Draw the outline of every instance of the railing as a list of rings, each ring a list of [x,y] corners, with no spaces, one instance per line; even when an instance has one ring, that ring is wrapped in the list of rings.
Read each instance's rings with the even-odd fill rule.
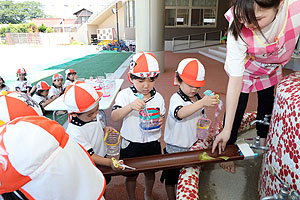
[[[223,36],[223,32],[222,30],[220,31],[215,31],[203,33],[187,35],[175,37],[172,40],[172,47],[174,52],[176,51],[180,51],[198,48],[201,48],[211,46],[220,45],[221,43],[221,39]]]

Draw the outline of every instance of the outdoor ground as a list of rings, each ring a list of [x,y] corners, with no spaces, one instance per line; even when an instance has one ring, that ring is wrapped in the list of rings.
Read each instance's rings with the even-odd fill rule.
[[[28,72],[28,77],[30,81],[35,82],[41,79],[45,79],[50,84],[49,78],[53,74],[61,71],[67,68],[74,68],[78,73],[79,77],[87,78],[92,75],[93,76],[101,75],[105,72],[111,72],[117,69],[120,65],[123,70],[127,70],[125,66],[128,61],[127,57],[131,55],[127,53],[115,53],[95,55],[99,51],[93,46],[66,46],[36,47],[14,46],[0,46],[1,64],[1,71],[0,75],[11,85],[16,78],[15,75],[17,69],[22,66],[26,68]],[[230,174],[221,169],[218,164],[212,165],[207,165],[200,177],[200,199],[213,200],[257,200],[257,184],[261,160],[261,155],[259,159],[237,162],[237,174]],[[178,53],[166,52],[165,57],[165,72],[160,75],[156,83],[156,88],[163,96],[165,100],[167,111],[169,104],[169,100],[172,94],[177,91],[177,87],[173,86],[173,77],[178,64],[183,58],[192,57],[198,58],[203,64],[206,70],[206,85],[201,89],[201,93],[209,89],[219,94],[222,101],[226,103],[225,97],[228,78],[223,68],[223,64],[196,53]],[[111,200],[126,200],[127,196],[124,183],[124,176],[113,177],[106,191],[106,199]],[[163,184],[159,182],[161,172],[157,172],[153,195],[155,200],[165,200],[167,199]],[[143,181],[143,175],[140,175],[137,183],[137,200],[143,199],[144,184]],[[247,111],[251,111],[256,110],[256,93],[251,93],[249,101]],[[110,117],[111,110],[105,110],[108,125],[112,126],[119,130],[121,126],[121,122],[113,122]],[[127,72],[120,77],[125,79],[122,89],[128,87],[130,84],[127,79]],[[252,137],[256,135],[255,129],[253,129],[243,134],[244,137]],[[208,117],[212,118],[214,113],[214,109],[208,109]],[[285,75],[291,73],[291,70],[284,70]],[[224,113],[223,109],[219,120],[222,120]],[[68,63],[74,64],[69,66],[61,63]],[[80,63],[75,61],[80,57]],[[103,64],[109,68],[102,68]],[[163,148],[165,143],[161,140]],[[114,65],[109,62],[116,62]]]

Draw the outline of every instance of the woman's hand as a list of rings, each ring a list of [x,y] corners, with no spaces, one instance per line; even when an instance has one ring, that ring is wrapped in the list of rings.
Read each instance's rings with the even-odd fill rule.
[[[213,154],[215,150],[218,145],[219,153],[220,155],[223,150],[224,152],[228,139],[229,141],[230,135],[231,132],[225,129],[223,129],[223,131],[218,135],[216,137],[213,143],[212,152]]]

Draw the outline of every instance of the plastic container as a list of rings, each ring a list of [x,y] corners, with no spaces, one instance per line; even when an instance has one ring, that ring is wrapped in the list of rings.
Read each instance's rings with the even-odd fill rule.
[[[110,156],[117,156],[119,154],[120,150],[120,142],[121,136],[119,132],[115,131],[110,131],[112,132],[106,132],[104,139],[104,143],[106,144],[107,148],[107,155]]]
[[[103,97],[110,97],[111,93],[110,95],[111,90],[111,86],[109,81],[107,80],[105,80],[102,88],[103,90]]]
[[[209,135],[209,131],[211,123],[211,120],[209,119],[204,118],[200,118],[197,123],[197,138],[200,139],[206,139]]]
[[[140,129],[144,132],[151,132],[159,130],[162,127],[159,125],[160,111],[161,110],[154,108],[147,108],[147,113],[145,109],[144,110],[140,110],[139,114],[140,120]]]

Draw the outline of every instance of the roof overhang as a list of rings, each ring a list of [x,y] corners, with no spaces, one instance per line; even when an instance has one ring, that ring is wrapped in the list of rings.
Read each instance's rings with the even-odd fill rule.
[[[92,21],[87,24],[90,25],[97,25],[101,24],[106,20],[112,15],[115,15],[112,13],[112,9],[115,8],[116,3],[113,3],[112,5],[108,7],[98,14],[95,18],[91,20]],[[122,8],[123,6],[123,5],[122,1],[119,1],[118,4],[118,9]]]

